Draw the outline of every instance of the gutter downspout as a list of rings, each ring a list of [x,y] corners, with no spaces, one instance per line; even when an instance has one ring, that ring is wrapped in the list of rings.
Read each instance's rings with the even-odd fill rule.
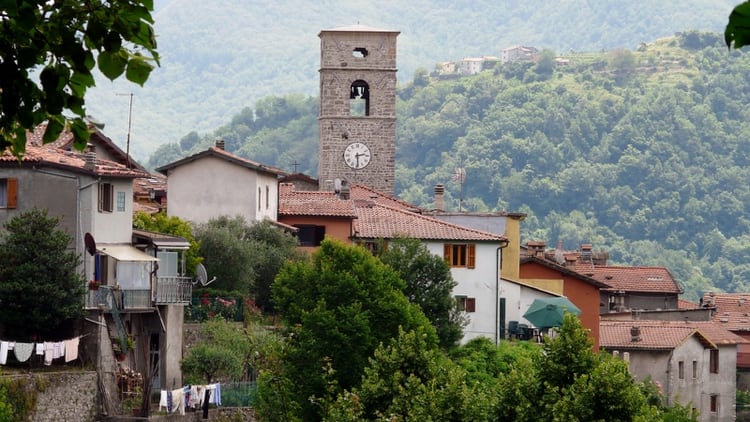
[[[501,276],[502,254],[502,250],[509,246],[509,240],[501,241],[500,246],[496,250],[496,268],[495,291],[495,346],[499,346],[499,299],[500,301],[499,292],[499,281]]]

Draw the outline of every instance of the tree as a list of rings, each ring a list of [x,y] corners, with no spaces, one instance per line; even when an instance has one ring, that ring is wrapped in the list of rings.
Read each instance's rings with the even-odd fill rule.
[[[725,42],[728,47],[738,49],[750,44],[750,1],[745,1],[734,8],[729,17],[728,23],[725,29]]]
[[[153,0],[129,0],[110,2],[51,2],[43,0],[31,0],[20,2],[4,2],[2,9],[2,35],[0,39],[0,72],[3,76],[0,81],[0,150],[9,147],[18,157],[25,152],[26,132],[47,120],[47,128],[43,138],[44,143],[54,141],[67,124],[71,128],[77,149],[83,149],[89,137],[85,116],[84,99],[87,89],[96,85],[92,71],[96,64],[102,74],[113,81],[123,74],[130,81],[143,86],[153,68],[152,62],[159,64],[152,18]],[[77,117],[68,120],[64,114],[69,112]],[[35,83],[37,70],[40,84]]]
[[[417,239],[403,238],[396,238],[383,248],[378,256],[383,262],[395,270],[405,283],[404,293],[411,302],[418,305],[435,328],[439,339],[440,346],[446,350],[456,345],[463,335],[463,328],[466,323],[466,318],[457,307],[452,291],[456,284],[451,275],[449,266],[442,257],[432,254],[422,242]]]
[[[190,243],[189,249],[185,252],[186,260],[186,270],[188,274],[195,274],[195,268],[203,259],[199,256],[200,248],[200,243],[194,238],[192,225],[176,216],[168,217],[164,211],[155,214],[151,214],[140,211],[134,213],[133,220],[133,228],[182,237]]]
[[[7,221],[0,245],[0,323],[4,328],[5,334],[18,340],[33,340],[34,335],[46,339],[63,338],[67,335],[65,328],[83,313],[84,278],[79,271],[81,257],[69,248],[72,237],[58,227],[59,219],[49,216],[46,210],[33,209]]]
[[[204,263],[209,274],[217,277],[211,288],[245,295],[249,293],[256,275],[252,267],[252,252],[246,241],[249,227],[242,216],[231,217],[227,216],[221,216],[210,220],[196,229],[196,237],[200,244],[200,252],[204,259]]]
[[[279,273],[272,287],[273,302],[292,333],[284,357],[284,374],[294,385],[295,402],[301,407],[301,416],[306,420],[320,419],[324,413],[311,398],[326,391],[335,394],[358,385],[369,358],[378,345],[398,336],[399,328],[409,332],[423,326],[426,344],[433,347],[438,343],[435,331],[417,305],[411,304],[402,292],[404,284],[395,272],[362,247],[345,245],[337,240],[325,239],[309,260],[287,263]]]
[[[245,363],[250,352],[250,344],[247,337],[241,330],[222,319],[218,318],[207,321],[202,327],[200,341],[193,347],[189,351],[185,357],[179,364],[189,383],[211,383],[219,377],[236,380],[242,378],[247,371]]]
[[[424,333],[418,329],[409,333],[401,331],[398,337],[376,349],[363,377],[362,384],[351,391],[340,394],[329,410],[327,420],[350,421],[370,420],[469,421],[488,420],[492,408],[496,405],[492,391],[486,384],[466,382],[466,372],[453,362],[437,348],[429,344]]]

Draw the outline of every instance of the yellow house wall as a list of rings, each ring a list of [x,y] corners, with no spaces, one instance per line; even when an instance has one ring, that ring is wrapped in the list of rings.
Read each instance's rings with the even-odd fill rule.
[[[555,293],[561,295],[563,295],[564,280],[560,279],[522,279],[521,281],[525,284],[547,291]]]

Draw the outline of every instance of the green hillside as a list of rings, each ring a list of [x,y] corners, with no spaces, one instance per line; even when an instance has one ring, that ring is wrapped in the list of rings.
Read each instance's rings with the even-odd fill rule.
[[[106,123],[106,133],[125,149],[129,118],[129,93],[133,93],[131,152],[143,161],[160,145],[177,141],[189,132],[208,133],[225,124],[245,107],[253,107],[260,98],[293,94],[318,95],[319,30],[360,23],[370,26],[399,30],[398,49],[399,80],[403,85],[409,82],[418,68],[432,69],[437,62],[487,55],[499,55],[502,49],[519,44],[551,49],[557,52],[611,50],[617,48],[635,49],[639,43],[691,29],[722,31],[732,8],[740,0],[650,0],[635,2],[607,0],[542,0],[531,2],[484,0],[422,0],[400,1],[328,0],[324,1],[156,0],[155,26],[162,65],[153,72],[144,88],[123,81],[111,82],[100,78],[87,101],[87,112]]]
[[[567,249],[577,249],[581,243],[592,243],[596,250],[608,250],[614,264],[667,266],[684,287],[690,299],[707,290],[750,291],[750,109],[750,55],[725,49],[719,34],[692,32],[639,45],[637,51],[619,50],[594,54],[568,54],[564,65],[557,64],[552,53],[544,50],[540,62],[498,65],[475,76],[444,78],[420,71],[399,90],[397,142],[397,196],[416,204],[430,207],[434,184],[445,183],[447,207],[472,211],[505,210],[529,213],[522,227],[524,240],[545,240],[552,246],[560,239]],[[152,158],[150,166],[161,165],[189,152],[204,149],[216,139],[224,139],[230,151],[272,165],[316,175],[317,97],[295,96],[268,97],[233,117],[229,124],[204,137],[194,133],[173,144],[162,146]],[[466,168],[467,177],[463,187],[450,179],[456,167]]]

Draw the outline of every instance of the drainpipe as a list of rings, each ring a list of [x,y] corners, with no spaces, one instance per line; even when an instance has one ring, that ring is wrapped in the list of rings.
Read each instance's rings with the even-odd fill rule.
[[[500,245],[496,250],[496,267],[495,290],[495,345],[498,346],[499,344],[499,282],[501,276],[502,254],[502,249],[506,248],[510,244],[509,240],[505,239],[506,240],[501,240]]]

